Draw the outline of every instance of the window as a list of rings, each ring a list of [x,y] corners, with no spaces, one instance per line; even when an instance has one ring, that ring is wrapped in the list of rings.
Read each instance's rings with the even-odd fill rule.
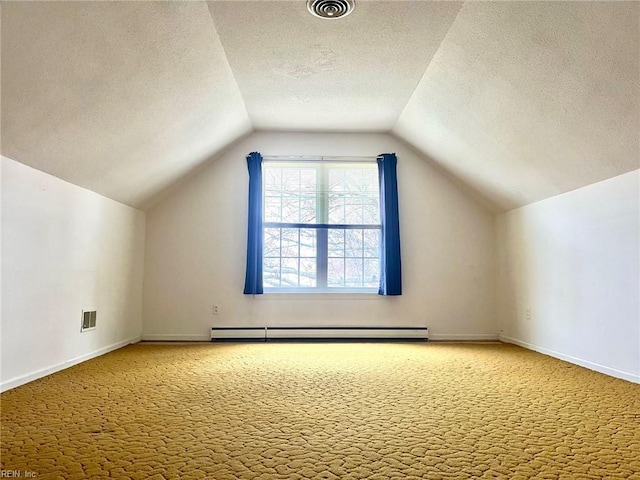
[[[268,291],[324,291],[345,290],[377,292],[380,282],[380,216],[378,170],[376,163],[355,162],[351,163],[331,161],[327,162],[315,161],[280,162],[268,161],[263,164],[263,286]]]
[[[249,176],[246,271],[243,293],[249,295],[259,295],[270,289],[282,291],[286,289],[324,291],[354,289],[358,291],[375,290],[374,283],[378,280],[378,294],[385,296],[402,295],[402,277],[397,178],[396,170],[397,158],[394,153],[384,153],[376,157],[377,183],[374,164],[316,161],[272,163],[266,167],[266,177],[263,182],[263,156],[255,151],[246,156]]]

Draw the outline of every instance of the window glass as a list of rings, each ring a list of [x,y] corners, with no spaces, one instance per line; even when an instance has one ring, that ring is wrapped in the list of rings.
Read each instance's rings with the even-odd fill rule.
[[[266,162],[263,166],[264,222],[263,281],[266,288],[276,289],[328,290],[341,289],[372,290],[378,288],[380,261],[380,220],[377,164],[372,163]]]

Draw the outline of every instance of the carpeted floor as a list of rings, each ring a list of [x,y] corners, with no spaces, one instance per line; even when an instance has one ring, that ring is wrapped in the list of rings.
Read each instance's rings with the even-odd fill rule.
[[[640,385],[619,380],[513,346],[496,344],[267,344],[133,345],[2,394],[2,469],[32,472],[39,479],[126,478],[139,479],[458,479],[477,478],[532,479],[640,479]]]

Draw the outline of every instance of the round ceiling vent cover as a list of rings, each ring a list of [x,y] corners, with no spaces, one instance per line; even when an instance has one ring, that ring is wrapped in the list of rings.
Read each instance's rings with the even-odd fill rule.
[[[307,9],[315,16],[325,19],[333,19],[343,17],[348,15],[353,11],[355,3],[354,0],[307,0]]]

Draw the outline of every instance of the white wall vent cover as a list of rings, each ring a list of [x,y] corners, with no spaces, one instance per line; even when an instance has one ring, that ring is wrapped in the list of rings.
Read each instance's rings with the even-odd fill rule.
[[[95,329],[96,327],[96,313],[95,309],[90,311],[83,311],[82,314],[81,332],[88,330]]]

